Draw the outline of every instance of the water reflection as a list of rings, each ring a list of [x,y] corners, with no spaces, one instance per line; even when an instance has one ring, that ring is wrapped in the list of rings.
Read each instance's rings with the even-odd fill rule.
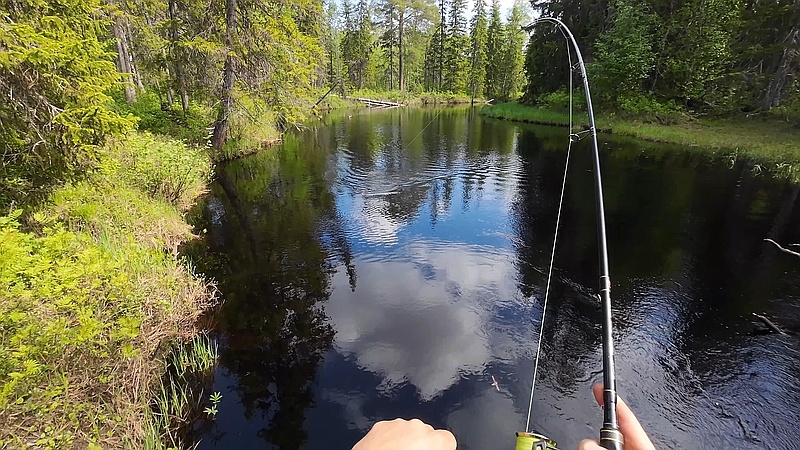
[[[224,393],[217,419],[199,425],[200,448],[348,448],[378,419],[415,416],[454,431],[462,449],[502,448],[513,443],[513,432],[524,426],[543,288],[564,164],[565,130],[483,120],[468,109],[364,111],[314,127],[289,139],[282,147],[221,167],[208,212],[210,241],[219,265],[206,271],[218,278],[226,300],[218,326],[223,361],[211,388]],[[672,148],[603,136],[603,160],[615,305],[619,387],[661,447],[715,448],[749,442],[772,448],[790,448],[797,435],[793,418],[800,414],[800,345],[797,340],[752,334],[751,311],[775,314],[788,329],[800,325],[798,263],[763,245],[763,237],[799,242],[798,187],[752,174],[745,166],[734,169]],[[593,406],[589,386],[600,377],[599,306],[594,298],[597,276],[594,198],[587,143],[578,144],[570,171],[553,296],[548,311],[539,384],[533,414],[535,428],[552,436],[566,449],[597,433],[602,413]],[[499,391],[490,386],[492,375],[499,381]]]

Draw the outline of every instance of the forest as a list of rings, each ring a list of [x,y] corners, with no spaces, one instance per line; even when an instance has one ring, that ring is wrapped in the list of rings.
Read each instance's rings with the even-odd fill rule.
[[[664,116],[666,123],[687,112],[710,115],[761,114],[796,122],[800,116],[800,49],[800,4],[797,0],[757,1],[731,0],[697,0],[675,1],[589,0],[517,1],[505,12],[497,2],[456,0],[291,1],[283,0],[79,0],[53,1],[9,0],[2,8],[0,78],[3,155],[1,204],[21,201],[20,193],[83,171],[108,136],[136,127],[204,142],[209,127],[211,147],[222,149],[228,138],[255,135],[255,139],[270,140],[266,130],[299,123],[312,112],[313,101],[330,88],[344,96],[360,90],[406,92],[410,96],[432,91],[505,102],[520,97],[525,104],[563,105],[569,70],[562,39],[552,27],[537,27],[530,37],[520,28],[539,15],[559,17],[574,31],[587,60],[595,96],[605,107],[638,116]]]

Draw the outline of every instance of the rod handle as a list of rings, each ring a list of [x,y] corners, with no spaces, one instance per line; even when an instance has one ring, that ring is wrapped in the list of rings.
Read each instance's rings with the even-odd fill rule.
[[[601,428],[600,433],[600,439],[599,443],[602,448],[609,450],[623,450],[623,443],[624,441],[622,433],[617,429],[609,428]]]

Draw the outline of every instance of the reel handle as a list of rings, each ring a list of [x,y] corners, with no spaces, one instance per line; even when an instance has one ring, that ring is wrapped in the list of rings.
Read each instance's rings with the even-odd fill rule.
[[[602,448],[609,450],[623,450],[623,445],[624,441],[622,433],[618,429],[610,428],[601,428],[600,433],[600,438],[599,443]]]

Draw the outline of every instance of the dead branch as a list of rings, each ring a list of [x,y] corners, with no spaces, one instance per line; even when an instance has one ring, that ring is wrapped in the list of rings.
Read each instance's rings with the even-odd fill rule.
[[[782,335],[788,335],[788,334],[766,317],[762,315],[754,313],[752,313],[755,317],[762,321],[765,325],[773,331]]]
[[[775,246],[781,251],[785,253],[799,257],[800,257],[800,253],[793,251],[783,247],[772,239],[764,239],[764,241],[771,243]],[[791,245],[795,245],[797,244],[793,244]]]

